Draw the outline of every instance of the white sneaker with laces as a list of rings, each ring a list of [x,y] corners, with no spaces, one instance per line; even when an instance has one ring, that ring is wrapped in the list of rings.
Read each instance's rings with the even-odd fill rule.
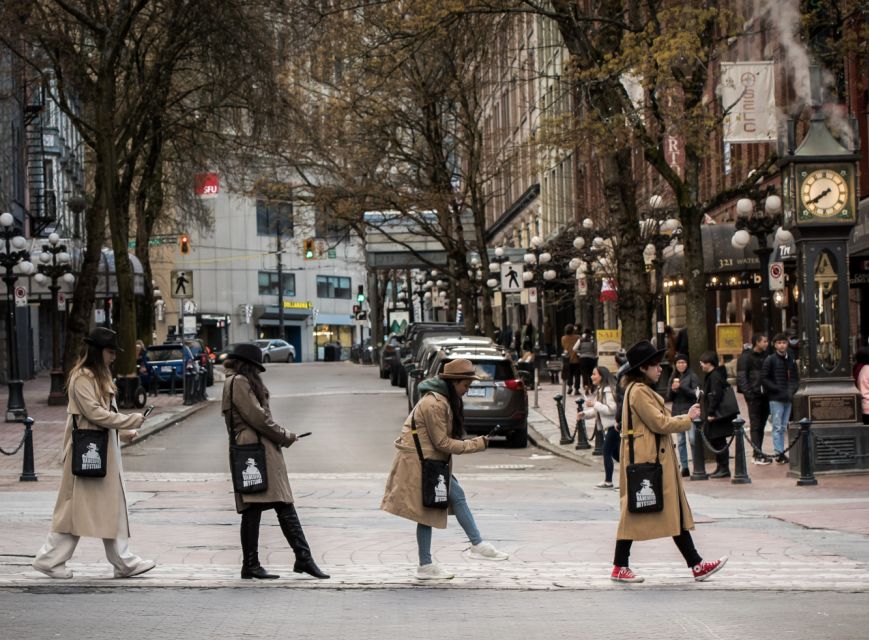
[[[498,561],[509,559],[509,554],[499,551],[491,543],[484,541],[471,547],[470,552],[471,558]]]
[[[43,567],[34,562],[32,565],[33,569],[53,579],[71,579],[73,576],[73,572],[64,566],[57,568],[49,568]]]
[[[447,571],[437,564],[432,563],[425,565],[419,565],[416,574],[417,579],[424,580],[448,580],[454,578],[454,574]]]

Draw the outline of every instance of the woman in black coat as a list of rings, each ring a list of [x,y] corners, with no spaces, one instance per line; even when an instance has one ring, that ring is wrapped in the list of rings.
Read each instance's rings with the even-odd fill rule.
[[[701,417],[703,421],[705,433],[711,446],[717,450],[725,449],[720,453],[716,454],[717,462],[717,467],[709,478],[729,478],[731,475],[729,467],[729,451],[726,447],[728,438],[733,432],[733,418],[722,420],[716,416],[728,385],[725,367],[719,365],[719,360],[716,352],[708,351],[702,354],[700,358],[701,368],[706,374],[703,384],[703,397],[701,403]]]

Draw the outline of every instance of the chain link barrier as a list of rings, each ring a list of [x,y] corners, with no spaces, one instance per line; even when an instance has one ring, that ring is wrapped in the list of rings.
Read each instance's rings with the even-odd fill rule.
[[[7,456],[11,456],[17,454],[19,450],[23,447],[26,439],[26,429],[25,432],[22,436],[21,440],[15,448],[15,449],[11,451],[7,451],[0,447],[0,453]]]
[[[698,429],[698,430],[702,438],[703,443],[706,449],[713,454],[718,455],[723,453],[729,450],[732,443],[735,437],[735,434],[731,435],[729,439],[723,448],[719,449],[714,448],[709,441],[703,429]]]
[[[759,456],[770,458],[774,458],[776,455],[770,455],[764,452],[751,441],[748,431],[744,430],[743,435],[745,440],[750,446],[754,453]],[[800,430],[794,439],[789,444],[781,454],[787,454],[801,438],[803,434],[803,430]],[[818,437],[813,430],[812,434],[816,438]]]

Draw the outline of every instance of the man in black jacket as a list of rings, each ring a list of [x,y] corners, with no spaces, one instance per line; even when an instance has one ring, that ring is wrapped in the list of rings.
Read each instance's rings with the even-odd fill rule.
[[[787,425],[790,417],[792,401],[798,387],[798,373],[795,361],[788,351],[788,338],[781,333],[774,336],[773,343],[775,351],[764,360],[761,383],[768,398],[773,431],[773,441],[776,462],[780,464],[786,464],[790,461],[785,453]]]
[[[769,402],[761,383],[763,364],[767,354],[769,343],[768,337],[763,334],[754,334],[752,338],[752,346],[741,354],[737,362],[737,390],[744,395],[748,407],[751,441],[754,446],[752,462],[759,465],[767,465],[772,462],[772,458],[762,452],[765,425],[769,417]]]
[[[729,454],[727,438],[733,434],[733,421],[734,415],[720,415],[720,410],[728,384],[726,371],[724,367],[720,365],[717,353],[710,350],[700,355],[700,366],[706,376],[703,382],[703,395],[701,399],[701,417],[704,423],[703,429],[712,448],[716,450],[717,467],[708,477],[713,478],[729,478],[731,475],[729,467]]]

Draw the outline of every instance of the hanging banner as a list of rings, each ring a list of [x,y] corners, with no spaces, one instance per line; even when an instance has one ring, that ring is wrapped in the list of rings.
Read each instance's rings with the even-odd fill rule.
[[[219,191],[219,175],[216,173],[203,173],[195,175],[195,195],[201,198],[217,198]]]
[[[776,141],[777,137],[777,126],[775,96],[774,62],[721,63],[721,78],[718,88],[724,110],[728,112],[724,119],[724,143],[747,143]]]

